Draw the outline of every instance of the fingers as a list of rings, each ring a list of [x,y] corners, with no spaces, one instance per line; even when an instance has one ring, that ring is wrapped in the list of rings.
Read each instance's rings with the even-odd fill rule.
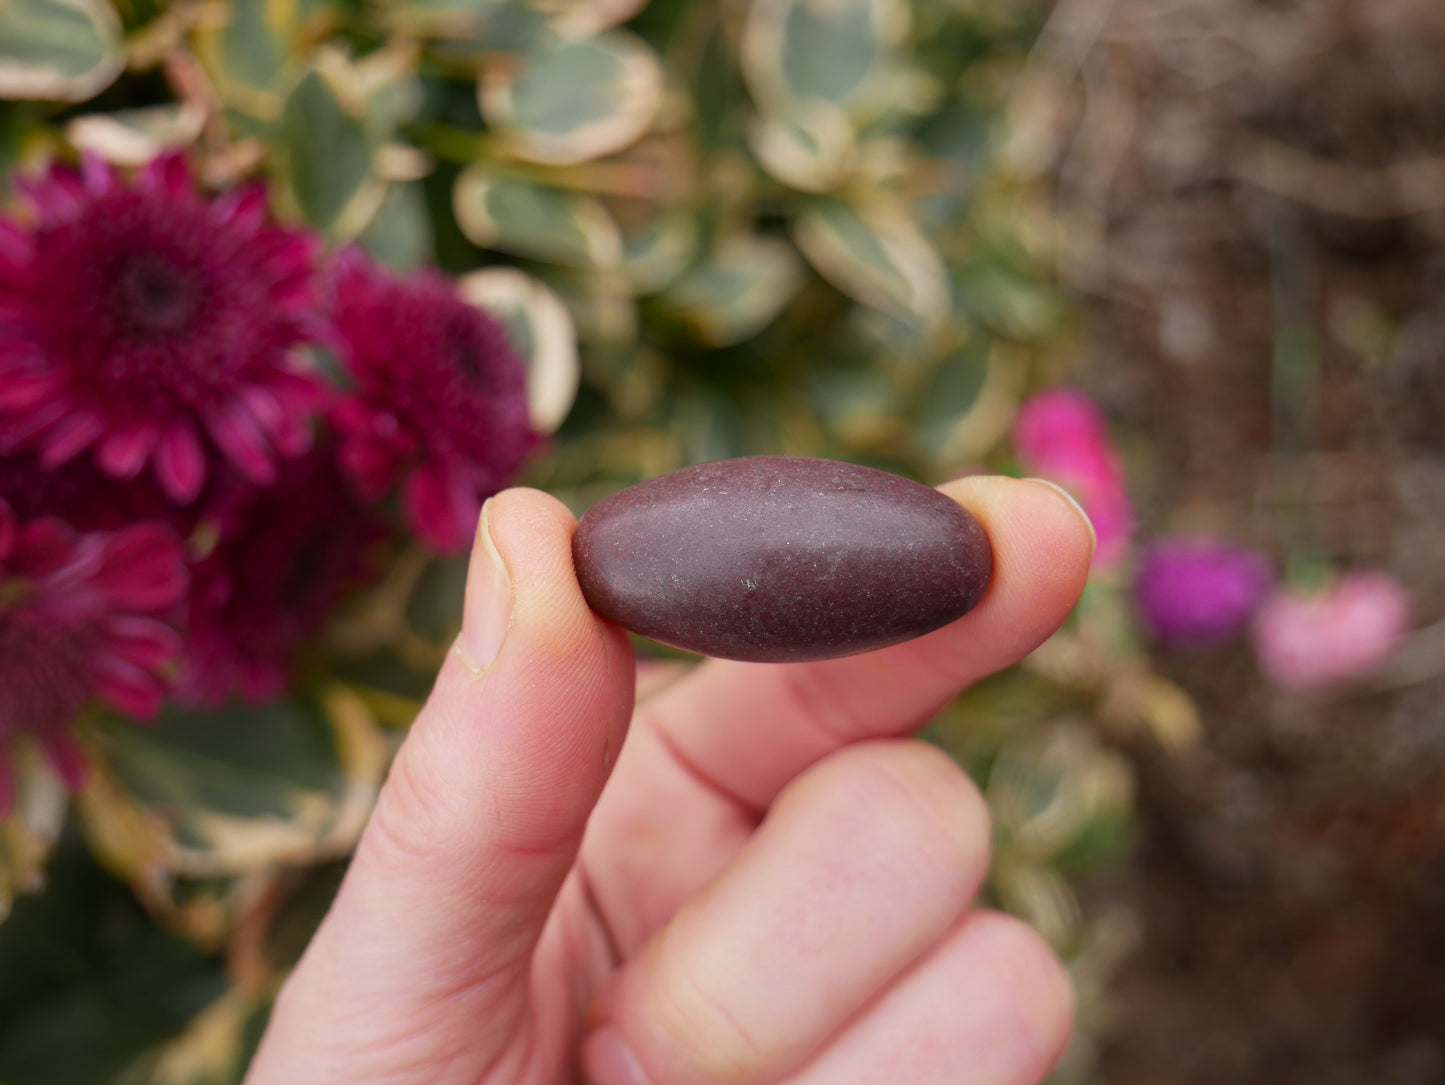
[[[709,782],[738,801],[762,810],[785,784],[806,767],[849,741],[913,732],[965,685],[1020,660],[1060,626],[1077,601],[1086,580],[1093,547],[1093,530],[1076,504],[1051,484],[992,477],[959,479],[942,489],[980,519],[995,552],[993,576],[984,598],[973,611],[945,628],[911,642],[858,657],[789,666],[712,661],[650,701],[647,715],[686,761]]]
[[[905,1082],[909,1085],[1034,1085],[1044,1079],[1064,1051],[1072,1023],[1074,1000],[1069,978],[1037,933],[1011,916],[979,912],[959,922],[940,947],[887,991],[802,1071],[786,1079],[786,1085],[874,1085],[879,1082]]]
[[[656,1085],[770,1082],[803,1066],[882,989],[934,946],[964,913],[983,877],[988,862],[989,832],[984,802],[959,769],[942,752],[918,742],[895,741],[856,745],[825,760],[785,790],[754,837],[727,870],[697,896],[609,983],[598,1004],[612,1035],[595,1035],[584,1050],[584,1065],[598,1085],[623,1085],[605,1063],[617,1058],[616,1046],[624,1042]]]
[[[474,1081],[505,1045],[526,1042],[520,1034],[530,957],[554,898],[575,859],[583,828],[622,742],[631,706],[633,663],[625,634],[593,616],[576,585],[569,548],[575,521],[562,504],[536,491],[512,490],[495,497],[484,512],[469,570],[463,632],[396,759],[334,906],[284,991],[254,1068],[251,1082],[451,1081],[409,1059],[442,1057],[458,1080]]]
[[[967,617],[924,638],[867,655],[815,664],[771,665],[710,661],[657,693],[642,706],[615,778],[594,815],[584,853],[595,895],[621,950],[631,952],[669,919],[680,903],[727,865],[777,792],[796,775],[845,744],[862,739],[911,733],[970,681],[1019,660],[1063,622],[1084,586],[1092,548],[1092,531],[1073,502],[1048,485],[998,478],[971,478],[944,488],[975,514],[988,532],[994,553],[994,574],[985,598]]]

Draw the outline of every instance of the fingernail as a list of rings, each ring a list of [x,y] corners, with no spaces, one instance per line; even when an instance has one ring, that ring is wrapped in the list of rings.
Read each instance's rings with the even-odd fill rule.
[[[1091,556],[1097,546],[1097,534],[1093,524],[1083,507],[1071,493],[1059,484],[1051,480],[1038,477],[1031,477],[1023,480],[1041,485],[1048,488],[1063,498],[1076,512],[1089,531]]]
[[[588,1085],[652,1085],[651,1081],[619,1032],[611,1026],[605,1026],[585,1040],[581,1053],[583,1076]]]
[[[473,669],[483,670],[495,662],[511,619],[511,580],[503,560],[492,539],[489,518],[492,499],[488,500],[483,506],[470,559],[465,592],[463,622],[459,645],[462,656]]]

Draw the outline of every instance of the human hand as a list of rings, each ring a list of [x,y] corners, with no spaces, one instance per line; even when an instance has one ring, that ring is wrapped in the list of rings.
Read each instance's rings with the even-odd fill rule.
[[[488,503],[471,560],[462,633],[397,758],[335,902],[278,999],[247,1085],[563,1085],[580,1079],[595,1085],[851,1085],[855,1083],[1030,1085],[1045,1076],[1065,1043],[1073,1010],[1068,978],[1039,938],[1015,919],[969,908],[987,868],[990,832],[983,799],[947,757],[908,736],[968,683],[1019,660],[1057,628],[1081,594],[1091,554],[1091,530],[1075,507],[1046,484],[970,477],[944,488],[979,518],[995,547],[994,577],[981,604],[954,624],[907,644],[844,660],[783,665],[709,661],[633,708],[634,664],[627,635],[589,611],[575,582],[569,544],[576,522],[562,504],[536,491],[509,490]]]

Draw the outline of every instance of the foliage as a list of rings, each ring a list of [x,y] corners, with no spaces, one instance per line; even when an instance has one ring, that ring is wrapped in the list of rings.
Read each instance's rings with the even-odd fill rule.
[[[998,126],[1008,85],[1039,29],[1043,12],[1020,0],[345,0],[156,4],[146,0],[16,0],[0,31],[0,92],[17,100],[0,117],[0,152],[13,179],[84,150],[127,168],[185,147],[200,179],[219,190],[262,175],[283,220],[364,251],[403,274],[432,264],[455,276],[463,298],[498,317],[527,366],[532,424],[553,435],[524,476],[580,510],[617,487],[690,462],[757,452],[813,453],[869,463],[933,482],[978,469],[1019,470],[1006,439],[1041,359],[1069,347],[1072,322],[1048,281],[1050,225],[1036,194],[997,161]],[[153,1014],[71,1073],[74,1080],[179,1082],[235,1080],[263,1009],[319,910],[459,620],[461,560],[433,555],[404,531],[387,536],[380,573],[299,650],[286,697],[207,710],[170,706],[149,731],[97,710],[76,725],[92,766],[47,896],[22,899],[0,937],[0,955],[33,938],[56,958],[26,964],[44,1003],[0,1029],[0,1073],[17,1083],[48,1080],[42,1040],[134,987],[138,970],[166,992]],[[987,682],[944,712],[929,733],[972,771],[987,793],[999,832],[992,896],[1041,927],[1093,990],[1119,948],[1118,929],[1086,921],[1073,881],[1123,852],[1130,837],[1131,775],[1108,739],[1136,731],[1173,746],[1191,742],[1199,724],[1187,696],[1148,669],[1119,569],[1100,569],[1074,622],[1024,666]],[[65,819],[65,791],[32,748],[17,745],[18,796],[0,845],[0,898],[39,889]],[[71,925],[98,924],[101,909],[125,915],[118,942],[64,958]],[[129,887],[154,929],[88,865],[84,850]]]

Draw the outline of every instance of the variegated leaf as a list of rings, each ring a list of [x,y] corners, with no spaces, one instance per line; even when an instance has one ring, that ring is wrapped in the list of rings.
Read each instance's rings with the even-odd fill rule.
[[[148,903],[165,910],[171,881],[179,877],[222,878],[267,870],[281,864],[306,864],[344,855],[354,844],[368,815],[389,760],[389,748],[356,695],[336,686],[317,702],[282,702],[262,707],[232,706],[216,712],[167,710],[152,731],[118,724],[98,727],[89,737],[95,762],[92,779],[76,800],[92,849],[135,886]]]
[[[764,112],[790,117],[798,106],[813,100],[828,102],[856,118],[869,119],[887,105],[896,76],[893,49],[906,35],[909,21],[908,5],[900,0],[753,0],[744,30],[742,49],[742,66],[749,88]]]
[[[120,22],[109,0],[0,0],[0,98],[27,98],[64,101],[83,101],[97,94],[120,74],[124,65]]]
[[[591,36],[627,21],[647,6],[648,0],[533,0],[550,15],[552,30],[563,38],[578,38]]]
[[[562,424],[576,396],[580,380],[580,366],[575,328],[567,309],[555,293],[517,269],[497,267],[474,272],[461,278],[457,284],[463,297],[500,319],[506,327],[512,344],[527,363],[529,403],[533,425],[542,433],[552,433]]]
[[[414,182],[392,186],[380,208],[358,239],[363,248],[387,265],[402,271],[410,271],[432,259],[432,225],[421,186]]]
[[[792,246],[780,239],[740,234],[722,241],[709,256],[659,297],[661,302],[691,326],[700,340],[711,346],[726,346],[750,338],[772,321],[792,300],[805,282],[804,269]]]
[[[0,923],[8,916],[17,895],[39,891],[45,884],[45,866],[60,836],[69,804],[65,786],[48,764],[37,745],[14,740],[0,756],[8,755],[9,764],[2,767],[12,775],[13,804],[9,814],[0,820]]]
[[[455,214],[463,233],[478,245],[549,263],[582,268],[612,268],[619,264],[623,247],[618,227],[601,202],[591,197],[563,192],[534,182],[490,175],[481,164],[469,167],[458,177],[453,194]]]
[[[794,222],[794,236],[801,251],[821,274],[840,290],[868,305],[928,324],[942,318],[950,303],[950,286],[947,272],[939,255],[905,211],[883,202],[859,208],[831,199],[812,204]]]
[[[821,100],[801,103],[786,117],[763,114],[753,118],[748,129],[749,146],[762,167],[780,182],[802,191],[820,193],[831,191],[847,178],[856,165],[856,132],[847,114],[832,104]]]
[[[259,122],[270,123],[279,119],[285,102],[283,77],[291,51],[296,6],[268,3],[264,0],[232,0],[221,12],[225,19],[218,24],[204,21],[194,34],[195,48],[222,99],[230,107]]]
[[[311,224],[340,237],[354,237],[380,208],[387,186],[373,175],[371,167],[373,150],[364,122],[364,103],[347,102],[320,70],[312,70],[302,78],[287,98],[280,131],[289,190],[299,210]]]
[[[94,152],[109,161],[124,166],[136,166],[148,161],[166,149],[186,146],[194,142],[199,135],[205,120],[204,110],[195,103],[176,103],[105,113],[86,114],[72,119],[65,126],[66,139],[78,150]]]
[[[695,260],[700,242],[701,227],[697,214],[685,210],[659,215],[625,238],[623,260],[624,270],[635,292],[640,295],[657,293],[675,281]]]
[[[480,83],[480,106],[487,121],[499,131],[503,147],[516,156],[531,161],[559,165],[576,164],[621,150],[638,139],[650,126],[661,101],[663,80],[661,64],[649,46],[635,35],[613,29],[594,37],[557,42],[524,57],[516,64],[489,66]]]

